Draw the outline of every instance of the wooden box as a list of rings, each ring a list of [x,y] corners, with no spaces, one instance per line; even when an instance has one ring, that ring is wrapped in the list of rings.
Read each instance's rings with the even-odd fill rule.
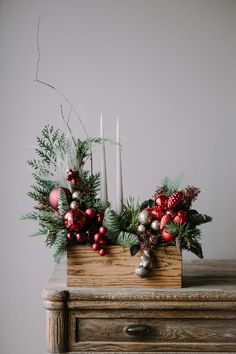
[[[128,248],[124,248],[121,246],[111,246],[106,249],[107,254],[102,258],[97,252],[92,251],[89,246],[76,245],[68,247],[67,256],[67,287],[93,286],[100,287],[137,287],[180,288],[182,285],[182,255],[177,251],[176,247],[161,247],[153,252],[156,260],[154,268],[148,277],[140,278],[135,274],[135,269],[139,266],[140,260],[141,252],[137,253],[134,257],[131,256]]]

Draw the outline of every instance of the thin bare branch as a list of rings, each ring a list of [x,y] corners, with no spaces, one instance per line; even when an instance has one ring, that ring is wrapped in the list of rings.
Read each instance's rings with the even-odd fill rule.
[[[69,124],[69,121],[66,121],[63,110],[63,106],[61,105],[60,104],[61,116],[68,130],[75,145],[76,145],[76,142],[74,137],[72,133],[72,131]]]
[[[86,129],[80,116],[76,110],[74,106],[67,96],[66,96],[59,90],[53,85],[39,79],[39,72],[41,55],[40,52],[40,43],[39,38],[41,19],[39,18],[36,35],[37,51],[37,60],[36,71],[35,80],[33,80],[39,84],[46,86],[51,89],[66,102],[69,104],[70,108],[70,112],[68,117],[68,121],[66,122],[63,111],[62,104],[61,107],[61,114],[62,118],[66,125],[71,135],[73,141],[75,144],[75,140],[72,134],[71,129],[69,125],[70,116],[71,112],[73,112],[79,121],[87,139],[89,137],[88,133]],[[93,157],[92,150],[90,147],[90,161],[91,165],[90,169],[92,175],[93,173]]]

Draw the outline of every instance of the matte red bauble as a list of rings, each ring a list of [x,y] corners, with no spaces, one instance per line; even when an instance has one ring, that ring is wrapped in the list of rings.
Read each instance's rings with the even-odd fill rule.
[[[167,209],[167,206],[169,197],[165,195],[162,194],[158,196],[157,197],[155,201],[156,206],[160,208],[161,209],[165,209],[163,210]]]
[[[63,187],[59,187],[52,190],[49,195],[49,202],[51,207],[56,210],[58,209],[59,190],[61,189],[65,192],[68,202],[70,202],[72,195],[69,189]]]
[[[174,237],[174,235],[169,233],[164,230],[162,232],[162,239],[167,242],[173,241]]]
[[[82,229],[86,222],[86,216],[84,212],[82,210],[78,209],[70,209],[64,216],[64,223],[65,227],[71,231],[78,231]]]
[[[179,224],[183,224],[185,223],[187,218],[186,215],[186,211],[182,210],[179,210],[177,215],[175,216],[174,221],[174,222]]]

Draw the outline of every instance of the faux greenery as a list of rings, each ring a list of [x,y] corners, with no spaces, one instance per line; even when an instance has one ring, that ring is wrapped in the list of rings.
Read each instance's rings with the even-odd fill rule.
[[[64,215],[71,209],[65,189],[69,189],[71,193],[75,191],[79,192],[78,208],[83,211],[90,208],[98,215],[104,212],[103,224],[107,229],[106,238],[108,243],[112,245],[118,244],[129,248],[132,256],[136,254],[140,249],[149,251],[154,248],[171,245],[175,245],[179,251],[184,249],[192,252],[201,258],[203,257],[201,243],[199,225],[211,221],[210,217],[191,208],[200,191],[198,188],[189,186],[181,191],[183,197],[180,204],[171,211],[174,216],[180,209],[187,215],[184,223],[175,222],[173,218],[166,223],[165,231],[174,237],[170,242],[163,241],[161,229],[152,230],[149,224],[144,231],[138,231],[140,213],[145,209],[151,211],[157,209],[155,201],[158,196],[163,195],[170,198],[176,191],[180,191],[181,176],[174,180],[166,177],[162,180],[161,186],[157,187],[153,197],[141,203],[136,203],[132,197],[128,198],[124,204],[121,215],[117,215],[110,205],[103,211],[98,194],[100,187],[100,178],[99,174],[86,169],[86,161],[91,158],[92,146],[97,143],[104,143],[104,139],[96,138],[88,138],[84,140],[74,139],[69,140],[61,130],[48,125],[42,130],[41,136],[37,138],[36,157],[28,162],[33,171],[34,184],[31,186],[31,190],[28,194],[36,203],[33,211],[24,215],[23,219],[38,221],[39,229],[32,236],[43,236],[47,246],[52,248],[55,261],[59,262],[65,253],[70,242],[68,238],[68,231],[64,223]],[[92,243],[94,234],[100,226],[88,221],[86,243]],[[50,192],[58,187],[58,206],[57,210],[50,205],[49,198]],[[79,174],[79,179],[73,184],[66,180],[66,173],[69,168]]]

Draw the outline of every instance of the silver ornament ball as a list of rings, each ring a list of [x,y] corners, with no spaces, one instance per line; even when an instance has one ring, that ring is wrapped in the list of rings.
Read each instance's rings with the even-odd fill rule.
[[[147,225],[150,224],[151,220],[152,222],[152,216],[149,212],[149,211],[144,209],[144,211],[143,209],[139,215],[139,219],[138,217],[139,222],[143,225]]]
[[[70,204],[70,208],[73,209],[77,209],[79,207],[79,203],[76,201],[72,201]]]
[[[77,202],[80,198],[80,192],[79,191],[75,191],[74,193],[73,191],[72,198],[73,200],[77,200]]]
[[[154,220],[151,224],[151,226],[152,230],[157,231],[159,228],[159,221],[158,220]]]
[[[142,224],[140,224],[139,226],[138,224],[137,231],[143,233],[141,232],[145,232],[146,229],[144,225]]]

